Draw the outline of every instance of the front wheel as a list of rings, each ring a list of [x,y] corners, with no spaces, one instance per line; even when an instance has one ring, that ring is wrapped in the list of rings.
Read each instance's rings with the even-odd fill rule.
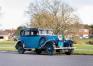
[[[51,44],[47,44],[46,46],[46,50],[48,55],[53,55],[54,49],[53,45]]]

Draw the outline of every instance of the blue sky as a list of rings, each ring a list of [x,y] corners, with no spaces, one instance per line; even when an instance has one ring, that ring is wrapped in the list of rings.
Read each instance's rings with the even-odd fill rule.
[[[26,24],[29,20],[28,19],[24,14],[24,12],[27,8],[29,5],[31,1],[35,1],[33,0],[0,0],[0,6],[3,8],[1,9],[2,15],[0,17],[0,22],[1,26],[0,24],[0,29],[4,29],[11,28],[9,29],[15,28],[19,27],[18,26]],[[64,1],[70,5],[74,8],[77,14],[81,19],[84,24],[93,24],[93,0],[62,0]]]

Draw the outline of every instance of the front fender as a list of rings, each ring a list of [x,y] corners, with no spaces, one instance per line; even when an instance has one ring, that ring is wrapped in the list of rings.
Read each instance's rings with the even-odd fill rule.
[[[47,40],[43,45],[42,44],[40,48],[45,48],[46,44],[53,44],[54,46],[55,42],[52,40]]]
[[[68,40],[64,41],[64,47],[73,47],[73,41],[71,40]]]

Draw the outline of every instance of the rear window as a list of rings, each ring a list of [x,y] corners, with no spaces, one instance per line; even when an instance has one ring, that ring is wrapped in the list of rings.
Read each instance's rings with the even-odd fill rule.
[[[27,30],[27,31],[22,30],[20,33],[21,36],[29,36],[30,35],[30,31]]]

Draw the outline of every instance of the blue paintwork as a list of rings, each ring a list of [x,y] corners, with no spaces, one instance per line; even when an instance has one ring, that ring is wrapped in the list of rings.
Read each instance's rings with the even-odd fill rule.
[[[20,41],[24,43],[23,44],[25,45],[25,48],[40,48],[42,46],[39,45],[39,41],[42,36],[38,35],[36,36],[22,36],[20,37]],[[65,40],[64,43],[61,39],[60,41],[56,35],[54,36],[46,35],[48,36],[43,36],[46,37],[47,40],[45,41],[53,41],[58,42],[58,46],[61,47],[65,47],[63,46],[67,47],[71,44],[73,43],[70,43],[70,40]]]
[[[25,46],[25,48],[39,48],[40,46],[39,45],[39,41],[41,37],[45,37],[46,39],[46,41],[51,41],[58,40],[58,38],[55,34],[55,36],[49,35],[44,36],[46,35],[41,36],[43,35],[37,35],[35,36],[20,36],[19,40],[22,41]]]
[[[39,42],[40,36],[22,36],[24,37],[20,37],[20,40],[24,42],[23,44],[24,44],[26,48],[38,48],[38,44]]]
[[[40,48],[41,46],[40,44],[39,46],[40,40],[42,37],[46,39],[44,43],[42,44],[44,44],[48,41],[52,41],[56,44],[58,45],[56,46],[63,47],[68,47],[73,43],[69,43],[72,41],[68,40],[64,40],[66,41],[59,40],[57,35],[22,35],[24,36],[20,35],[19,37],[19,41],[23,42],[21,43],[24,44],[25,48]],[[28,31],[30,31],[30,29],[25,30]]]
[[[58,45],[59,47],[63,47],[64,46],[64,42],[62,41],[58,41]]]
[[[48,40],[59,40],[57,35],[48,35],[46,36]]]

